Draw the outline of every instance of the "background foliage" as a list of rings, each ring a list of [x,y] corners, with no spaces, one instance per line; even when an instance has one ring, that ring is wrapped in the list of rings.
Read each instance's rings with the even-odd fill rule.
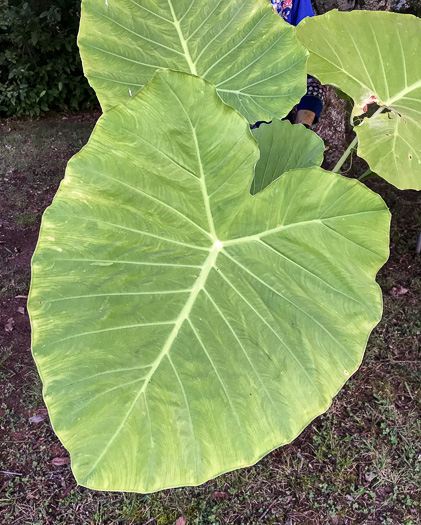
[[[89,109],[97,106],[96,96],[84,77],[76,42],[79,20],[80,0],[33,0],[29,2],[21,0],[0,0],[0,116],[8,116],[39,115],[49,110],[68,110]]]
[[[0,0],[0,116],[37,116],[51,109],[70,111],[97,107],[96,97],[83,75],[76,39],[79,24],[80,0]],[[408,0],[404,4],[396,0],[394,4],[394,10],[421,16],[418,0]],[[340,0],[335,0],[334,5],[326,5],[320,0],[313,0],[313,5],[319,15],[328,8],[341,7]]]

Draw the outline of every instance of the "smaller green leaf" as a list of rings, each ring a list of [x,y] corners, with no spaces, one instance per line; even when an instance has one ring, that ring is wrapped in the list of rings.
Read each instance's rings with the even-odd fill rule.
[[[359,140],[358,155],[367,161],[371,170],[377,173],[400,189],[411,189],[421,190],[421,153],[420,149],[421,139],[421,129],[392,113],[379,115],[375,118],[366,118],[361,126],[355,128]]]
[[[302,125],[293,125],[288,121],[283,121],[276,119],[270,124],[263,124],[252,132],[259,144],[260,158],[256,166],[255,173],[251,188],[251,194],[255,194],[262,190],[289,170],[320,166],[323,160],[324,145],[323,140],[312,131],[307,129]]]

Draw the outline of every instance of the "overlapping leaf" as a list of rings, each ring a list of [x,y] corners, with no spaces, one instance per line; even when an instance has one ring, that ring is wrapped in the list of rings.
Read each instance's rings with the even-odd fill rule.
[[[379,115],[371,119],[366,118],[361,126],[355,127],[359,140],[358,154],[368,162],[372,170],[399,188],[421,189],[421,60],[421,20],[413,16],[393,13],[359,11],[348,13],[333,11],[322,16],[304,20],[297,29],[299,38],[310,51],[309,71],[323,82],[336,86],[352,97],[355,103],[354,114],[359,115],[366,110],[367,104],[374,102],[392,111],[387,117]]]
[[[390,113],[386,115],[380,114],[375,118],[365,119],[363,125],[355,127],[359,140],[358,154],[368,162],[372,171],[381,175],[400,189],[416,189],[421,190],[421,129],[411,125],[398,115]],[[393,178],[389,178],[384,175],[393,173]]]
[[[320,166],[323,160],[324,142],[314,132],[301,125],[292,125],[288,120],[282,121],[276,119],[270,124],[263,124],[258,128],[253,130],[253,134],[258,142],[260,151],[260,158],[256,166],[254,179],[251,188],[251,193],[254,194],[260,191],[289,170],[316,166]]]
[[[389,213],[381,198],[359,183],[317,168],[291,171],[253,197],[249,190],[259,152],[245,119],[221,101],[212,85],[186,73],[160,72],[136,97],[102,115],[87,146],[71,160],[58,194],[44,216],[39,241],[34,257],[29,306],[33,331],[33,351],[44,385],[44,395],[55,431],[71,453],[73,470],[79,483],[95,489],[149,492],[172,486],[198,484],[222,472],[252,464],[275,447],[291,441],[316,416],[327,409],[332,398],[359,365],[369,333],[381,316],[381,293],[373,277],[387,257]]]
[[[306,64],[306,52],[296,38],[295,29],[287,24],[273,10],[268,0],[217,0],[210,2],[184,0],[157,2],[150,0],[83,0],[80,31],[78,40],[85,73],[105,110],[127,100],[151,79],[157,68],[168,68],[203,76],[215,85],[221,98],[239,111],[251,122],[285,116],[305,92]]]

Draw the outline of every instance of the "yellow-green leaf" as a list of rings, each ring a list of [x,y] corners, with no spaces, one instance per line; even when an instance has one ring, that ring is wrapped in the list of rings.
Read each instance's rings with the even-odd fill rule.
[[[253,197],[249,191],[259,151],[245,119],[221,101],[212,84],[190,74],[160,71],[132,100],[102,115],[87,145],[69,163],[65,177],[52,204],[44,214],[38,245],[32,261],[32,282],[29,300],[33,353],[44,384],[44,396],[55,432],[71,454],[73,471],[79,484],[98,490],[151,491],[183,485],[197,485],[221,473],[255,463],[269,451],[294,439],[312,419],[327,409],[333,397],[360,364],[368,336],[381,317],[382,299],[374,276],[388,256],[389,213],[382,199],[359,182],[314,167],[289,172]]]
[[[273,9],[268,0],[218,0],[203,2],[188,0],[167,0],[160,2],[149,0],[83,0],[81,23],[78,40],[85,73],[96,93],[104,110],[126,101],[151,79],[156,69],[165,68],[187,72],[204,77],[215,85],[221,98],[239,111],[251,122],[285,116],[305,92],[307,53],[296,37],[295,28],[288,25]]]

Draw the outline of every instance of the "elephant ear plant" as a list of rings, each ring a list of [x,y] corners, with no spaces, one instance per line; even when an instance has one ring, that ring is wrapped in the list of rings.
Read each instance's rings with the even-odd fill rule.
[[[55,432],[71,454],[73,471],[79,484],[95,489],[150,492],[170,487],[199,484],[223,472],[253,464],[270,451],[294,439],[307,424],[329,407],[332,398],[359,367],[370,332],[381,317],[382,299],[374,277],[388,256],[389,211],[382,199],[359,182],[320,169],[323,146],[311,131],[279,121],[305,90],[305,51],[295,38],[295,30],[284,23],[264,0],[208,2],[201,9],[192,2],[155,3],[145,0],[84,0],[79,42],[87,74],[105,109],[87,145],[70,161],[56,198],[44,214],[38,245],[33,258],[29,303],[33,353],[44,384],[44,396]],[[250,133],[248,120],[274,119],[272,126]]]
[[[30,302],[34,353],[44,384],[44,395],[56,433],[71,453],[73,469],[78,482],[91,488],[148,492],[181,485],[197,485],[223,472],[256,463],[267,452],[294,439],[313,418],[327,409],[333,397],[360,365],[368,335],[381,316],[381,291],[373,278],[387,257],[389,214],[381,198],[356,181],[316,168],[290,171],[257,195],[249,194],[259,152],[245,119],[221,101],[211,83],[182,72],[162,71],[129,102],[107,112],[100,119],[87,146],[71,160],[57,196],[45,214],[34,260]]]
[[[307,18],[297,28],[298,37],[310,51],[309,72],[325,83],[337,86],[354,100],[353,116],[364,114],[369,104],[374,103],[380,107],[371,118],[364,118],[361,124],[355,127],[357,136],[342,160],[358,142],[358,155],[367,161],[372,171],[400,189],[421,189],[421,20],[415,16],[384,12],[373,13],[361,11],[341,13],[336,10],[312,19]]]

